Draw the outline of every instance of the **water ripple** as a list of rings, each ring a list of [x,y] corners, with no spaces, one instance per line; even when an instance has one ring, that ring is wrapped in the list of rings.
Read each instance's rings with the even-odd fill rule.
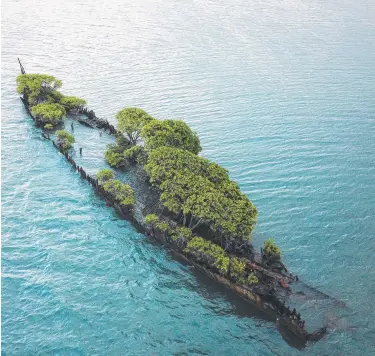
[[[375,144],[375,109],[374,4],[367,0],[283,2],[163,1],[89,1],[5,0],[2,9],[2,345],[6,355],[248,355],[303,354],[320,355],[371,355],[374,349],[375,268],[373,255],[375,223]],[[84,97],[100,116],[115,122],[114,115],[123,106],[141,106],[158,118],[182,118],[201,136],[204,156],[222,164],[259,209],[259,219],[253,242],[259,246],[268,237],[274,237],[282,249],[288,266],[303,279],[324,291],[346,301],[351,310],[326,338],[302,351],[291,349],[283,340],[273,324],[264,320],[243,301],[214,284],[136,231],[99,200],[52,146],[44,141],[23,108],[15,92],[15,78],[19,71],[16,57],[20,56],[27,70],[53,74],[64,81],[64,92]],[[101,157],[108,140],[92,131],[86,133],[76,126],[76,148],[83,147],[84,156],[75,158],[93,174],[105,165]]]

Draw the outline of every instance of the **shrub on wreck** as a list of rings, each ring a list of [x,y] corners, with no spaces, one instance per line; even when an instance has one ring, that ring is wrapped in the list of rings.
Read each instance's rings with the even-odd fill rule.
[[[200,237],[195,236],[187,244],[183,252],[192,257],[197,262],[204,265],[210,269],[212,269],[225,277],[230,277],[235,283],[246,285],[250,285],[259,283],[258,279],[253,271],[247,272],[245,262],[236,257],[230,257],[224,250],[224,249],[217,245]]]
[[[143,126],[155,119],[143,110],[138,108],[132,108],[125,108],[118,112],[116,116],[117,122],[117,129],[121,132],[126,135],[129,140],[131,145],[135,145],[140,135]]]
[[[46,95],[45,95],[43,103],[48,103],[50,104],[55,103],[59,104],[61,99],[62,99],[64,95],[58,91],[56,90],[52,90]]]
[[[147,214],[149,215],[145,216],[145,223],[150,227],[155,228],[165,233],[169,232],[170,230],[169,224],[165,221],[161,219],[155,214]]]
[[[116,148],[112,146],[115,146],[116,145],[109,145],[109,146],[105,152],[104,155],[104,157],[106,161],[111,167],[116,168],[120,168],[124,163],[123,157],[121,153],[117,152]]]
[[[275,244],[274,240],[271,238],[264,242],[264,247],[263,252],[269,256],[280,257],[281,253],[281,251],[279,247]]]
[[[155,233],[157,231],[161,232],[166,240],[169,242],[175,242],[181,251],[185,248],[187,243],[193,238],[192,230],[184,226],[177,226],[173,227],[169,226],[168,222],[161,219],[155,214],[149,214],[145,216],[144,220],[147,227]]]
[[[167,239],[170,242],[174,243],[178,250],[183,251],[186,247],[189,241],[193,238],[193,235],[192,230],[184,226],[176,226],[174,227],[169,229],[169,235]]]
[[[146,163],[147,159],[147,154],[145,151],[144,147],[135,145],[130,147],[128,145],[125,149],[123,146],[112,144],[113,145],[108,145],[107,149],[104,154],[104,156],[107,162],[111,167],[118,168],[125,167],[129,165],[138,163],[142,165]]]
[[[215,239],[221,242],[229,238],[250,239],[256,220],[257,212],[256,208],[246,196],[240,192],[238,185],[229,179],[227,171],[218,165],[188,151],[169,147],[161,147],[150,152],[145,169],[152,184],[161,191],[160,199],[163,205],[171,212],[182,219],[184,225],[190,228],[194,231],[203,225],[208,226],[212,232]]]
[[[50,104],[46,103],[42,103],[34,106],[31,108],[32,113],[40,123],[45,124],[50,124],[54,126],[56,126],[64,117],[66,113],[64,107],[59,104],[52,103]]]
[[[159,217],[155,214],[150,214],[146,215],[144,220],[147,225],[154,225],[159,221]]]
[[[107,181],[113,179],[115,176],[114,172],[112,170],[108,169],[101,169],[96,175],[96,179],[100,182],[98,183],[102,184]]]
[[[166,221],[162,220],[155,214],[148,214],[144,220],[148,228],[152,230],[154,234],[160,234],[164,237],[166,241],[174,242],[183,253],[189,256],[198,263],[205,266],[207,268],[219,273],[223,276],[228,277],[235,282],[239,284],[248,285],[260,283],[253,271],[247,272],[245,261],[237,257],[230,257],[223,248],[212,242],[198,236],[193,236],[192,230],[184,226],[170,227]]]
[[[124,138],[122,134],[116,136],[116,144],[109,144],[104,154],[105,159],[110,166],[114,168],[119,168],[123,166],[125,166],[125,161],[123,155],[124,151],[130,147],[133,147],[129,145],[129,141]]]
[[[144,126],[141,132],[141,137],[145,142],[146,149],[155,149],[159,147],[166,146],[174,147],[187,150],[197,155],[201,150],[200,142],[196,133],[192,131],[188,125],[181,120],[154,120]]]
[[[30,105],[35,105],[42,102],[46,100],[51,93],[62,86],[62,82],[54,77],[50,75],[44,74],[22,74],[17,77],[17,92],[20,94],[24,94]]]
[[[231,257],[230,259],[229,272],[231,279],[235,281],[236,283],[244,285],[250,285],[259,283],[259,281],[255,274],[252,270],[249,272],[247,270],[245,261],[237,257]]]
[[[123,152],[122,156],[125,162],[125,164],[134,164],[138,163],[142,165],[144,165],[147,161],[147,154],[143,146],[136,146],[138,145],[130,147]]]
[[[58,130],[57,132],[56,130],[57,144],[58,146],[64,150],[66,150],[70,148],[75,141],[74,136],[65,130]]]
[[[65,96],[61,95],[63,96],[59,99],[59,103],[64,107],[66,111],[77,110],[82,109],[87,103],[85,100],[74,96]]]
[[[65,111],[77,110],[83,108],[86,104],[86,100],[73,96],[66,96],[59,92],[57,89],[62,87],[62,82],[51,75],[43,74],[22,74],[17,77],[17,91],[19,94],[23,94],[31,106],[43,103],[46,104],[58,104],[62,106]]]
[[[187,254],[193,257],[197,261],[207,266],[211,267],[215,267],[220,274],[225,275],[228,273],[229,268],[230,260],[223,249],[219,246],[204,239],[200,237],[193,237],[188,243],[184,251]]]
[[[246,266],[245,262],[240,259],[236,257],[230,259],[230,276],[237,282],[243,284],[245,283],[245,276]]]
[[[186,241],[190,241],[193,237],[193,235],[192,230],[184,226],[181,226],[174,228],[171,233],[171,236],[172,240],[176,241],[178,239],[183,239]]]
[[[161,219],[155,214],[148,214],[144,220],[149,229],[156,235],[161,235],[167,241],[174,242],[180,251],[189,256],[196,262],[220,274],[225,277],[228,277],[237,283],[247,285],[260,283],[253,271],[248,272],[244,261],[236,257],[230,257],[223,248],[212,242],[198,236],[193,236],[192,230],[184,226],[170,227],[168,222]]]
[[[160,220],[157,223],[156,221],[155,228],[157,229],[166,235],[168,235],[170,229],[169,225],[166,221]]]
[[[130,208],[135,204],[135,198],[133,189],[129,185],[125,184],[118,180],[111,179],[103,182],[103,188],[106,193],[113,199],[115,203],[119,204],[121,207]]]
[[[257,284],[259,283],[259,279],[257,277],[254,272],[250,272],[246,280],[246,284],[252,285],[253,284]]]
[[[206,159],[198,156],[188,151],[169,147],[161,147],[150,152],[149,156],[148,163],[145,167],[150,174],[151,182],[153,183],[160,184],[164,181],[173,178],[176,172],[181,172],[183,173],[191,171],[195,172],[198,175],[208,179],[211,182],[216,185],[223,185],[229,181],[228,171],[217,164]]]
[[[144,220],[148,228],[153,234],[159,238],[164,238],[162,239],[168,240],[168,238],[171,234],[171,229],[167,221],[161,219],[155,214],[148,214],[145,218]]]

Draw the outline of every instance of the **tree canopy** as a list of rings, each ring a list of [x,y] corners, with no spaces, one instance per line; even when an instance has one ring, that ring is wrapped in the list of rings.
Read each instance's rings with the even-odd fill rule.
[[[101,169],[96,175],[96,180],[97,178],[100,184],[104,183],[104,182],[114,178],[115,176],[114,172],[112,170],[108,169]]]
[[[30,104],[33,105],[37,104],[46,100],[48,96],[52,91],[61,87],[63,82],[50,75],[44,74],[22,74],[17,77],[17,92],[20,94],[25,94]]]
[[[192,131],[188,125],[182,120],[154,120],[144,126],[141,132],[141,136],[145,141],[145,145],[147,149],[153,149],[164,146],[170,146],[187,150],[193,153],[198,154],[201,150],[200,142],[196,133]]]
[[[73,96],[62,96],[59,102],[67,111],[83,108],[87,103],[86,100]]]
[[[38,121],[44,124],[46,124],[57,125],[61,119],[65,116],[66,112],[64,108],[64,107],[59,104],[53,103],[43,103],[33,106],[31,110],[33,114],[37,117]]]
[[[120,135],[116,135],[116,144],[111,144],[107,145],[107,148],[104,154],[105,159],[110,166],[116,168],[125,167],[126,163],[123,156],[124,151],[130,147],[129,141],[124,138],[122,134],[118,134]]]
[[[204,239],[200,237],[193,237],[188,243],[184,251],[186,253],[191,255],[199,261],[201,260],[210,266],[214,266],[224,275],[227,275],[230,263],[230,259],[225,252],[221,247]]]
[[[60,101],[63,97],[64,95],[60,92],[57,90],[52,90],[43,98],[46,99],[42,102],[45,103],[60,103]]]
[[[143,146],[136,145],[132,146],[119,144],[109,144],[106,150],[104,156],[108,164],[112,167],[116,168],[125,167],[132,164],[138,163],[144,165],[147,159],[147,154]]]
[[[136,144],[143,126],[155,119],[143,110],[138,108],[132,108],[125,108],[121,110],[121,111],[117,113],[116,118],[118,122],[117,127],[118,130],[126,135],[132,145]]]
[[[151,183],[161,191],[160,200],[167,209],[176,214],[183,216],[184,225],[194,229],[204,224],[210,228],[218,240],[229,238],[249,239],[256,221],[257,211],[255,207],[247,197],[241,193],[237,184],[229,179],[227,171],[215,163],[211,162],[188,151],[164,146],[151,151],[145,168]]]
[[[62,86],[62,82],[51,75],[43,74],[22,74],[17,77],[17,92],[20,94],[24,94],[30,106],[41,104],[58,104],[62,106],[66,112],[67,111],[83,108],[82,107],[87,104],[85,100],[74,96],[65,96],[57,90]]]
[[[221,274],[228,277],[238,283],[244,285],[260,283],[254,271],[254,270],[247,267],[245,259],[232,256],[221,247],[213,242],[207,240],[199,236],[194,236],[191,230],[185,226],[175,225],[171,226],[167,221],[160,219],[156,214],[148,214],[144,220],[147,226],[159,232],[164,234],[166,241],[175,243],[179,249],[196,261]]]
[[[275,244],[274,240],[270,238],[264,242],[264,252],[269,255],[278,257],[281,255],[281,251],[279,247]]]
[[[134,205],[135,200],[134,192],[130,185],[125,184],[118,180],[112,179],[108,179],[103,184],[103,188],[116,202],[122,206],[126,207],[130,207]]]
[[[75,141],[74,136],[65,130],[57,130],[56,132],[57,142],[58,146],[59,146],[64,150],[68,150]]]

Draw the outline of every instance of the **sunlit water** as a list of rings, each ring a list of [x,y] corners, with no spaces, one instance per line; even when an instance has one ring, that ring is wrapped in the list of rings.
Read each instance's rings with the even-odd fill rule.
[[[4,0],[2,10],[2,350],[8,355],[372,355],[375,347],[375,243],[375,6],[372,0],[282,1],[90,1]],[[332,328],[324,339],[300,351],[289,346],[280,335],[274,324],[251,316],[247,311],[247,304],[201,277],[158,245],[152,243],[98,199],[53,147],[43,140],[22,106],[15,92],[15,79],[19,72],[17,57],[21,58],[28,72],[52,73],[64,81],[64,92],[86,98],[97,114],[114,122],[114,114],[124,106],[140,106],[157,118],[182,118],[198,132],[203,146],[203,155],[223,165],[257,206],[260,218],[253,238],[257,247],[270,235],[281,246],[286,264],[306,282],[344,301],[349,305],[344,318],[330,324]],[[78,145],[85,145],[82,160],[93,172],[106,165],[100,158],[107,141],[95,131],[81,135],[77,126]]]

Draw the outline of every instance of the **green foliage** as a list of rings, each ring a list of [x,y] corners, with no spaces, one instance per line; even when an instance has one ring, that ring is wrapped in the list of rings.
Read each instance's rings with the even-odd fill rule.
[[[204,158],[200,157],[185,150],[177,149],[170,147],[161,147],[152,151],[149,156],[148,163],[145,168],[150,172],[150,177],[153,182],[160,184],[164,181],[173,178],[177,172],[188,173],[186,172],[193,171],[198,175],[206,178],[215,185],[219,185],[228,182],[229,180],[228,172],[223,168],[216,164]]]
[[[44,129],[48,130],[52,130],[54,128],[53,125],[49,124],[45,124],[44,127]]]
[[[37,118],[39,122],[46,124],[50,124],[54,126],[58,124],[60,120],[64,117],[66,113],[64,107],[58,104],[54,104],[43,103],[36,105],[32,108],[32,112]]]
[[[188,125],[181,120],[166,120],[162,121],[158,120],[154,120],[144,126],[141,132],[141,136],[145,141],[146,149],[153,149],[164,146],[169,146],[187,150],[197,155],[201,150],[200,142],[196,133],[192,131]]]
[[[33,106],[39,104],[48,105],[54,105],[54,107],[49,106],[37,107],[35,114],[33,109],[33,114],[41,116],[43,122],[47,122],[55,125],[65,114],[66,111],[82,108],[87,102],[83,99],[72,96],[64,96],[63,94],[56,90],[62,86],[62,82],[51,75],[41,74],[22,74],[17,77],[17,92],[20,94],[24,94],[30,105]]]
[[[258,284],[259,282],[259,281],[255,274],[253,273],[255,272],[250,272],[247,278],[246,283],[251,285],[252,284]]]
[[[62,86],[62,82],[51,75],[41,74],[22,74],[17,77],[17,92],[20,94],[24,94],[30,105],[32,106],[43,103],[43,105],[51,104],[55,105],[55,109],[46,106],[41,109],[40,108],[33,114],[42,116],[44,121],[53,124],[64,116],[66,111],[82,108],[87,102],[83,99],[72,96],[64,96],[63,94],[56,90]],[[63,110],[63,114],[57,114],[57,105],[59,105],[59,111]],[[60,117],[57,120],[56,117]]]
[[[245,262],[240,259],[236,257],[230,259],[230,274],[233,279],[238,283],[243,284],[255,284],[259,283],[259,281],[254,272],[252,270],[248,275],[246,279],[246,266]]]
[[[170,228],[169,229],[169,224],[167,222],[163,221],[159,220],[161,221],[158,221],[155,225],[156,228],[165,233],[168,233]]]
[[[191,229],[188,228],[184,226],[181,226],[174,229],[173,229],[171,237],[174,240],[178,240],[176,239],[182,238],[188,241],[192,239],[193,236],[192,233]]]
[[[109,169],[101,169],[96,175],[96,177],[100,183],[100,184],[104,183],[104,182],[114,178],[115,175],[113,171]]]
[[[161,231],[166,234],[169,234],[171,231],[169,224],[167,222],[160,219],[159,218],[156,214],[148,214],[145,218],[145,223]]]
[[[111,144],[107,146],[107,150],[105,151],[104,156],[107,162],[111,167],[118,168],[125,165],[127,163],[126,162],[123,155],[124,151],[128,149],[129,147],[129,142],[122,136],[124,135],[117,135],[116,138],[116,144]]]
[[[193,237],[189,242],[184,250],[184,252],[193,256],[198,260],[204,260],[204,258],[208,259],[208,264],[212,263],[222,274],[227,274],[229,268],[230,260],[223,249],[219,246],[200,237]]]
[[[54,77],[50,75],[42,74],[22,74],[17,77],[17,92],[20,94],[25,94],[31,106],[39,103],[47,99],[50,94],[56,89],[61,88],[62,82]]]
[[[219,255],[216,260],[215,265],[223,274],[227,274],[228,272],[229,264],[230,260],[229,257],[228,257],[224,255]]]
[[[115,201],[116,202],[122,206],[127,206],[125,207],[133,206],[135,202],[135,198],[133,189],[129,185],[125,184],[118,180],[111,179],[103,183],[103,188]]]
[[[121,154],[116,152],[109,148],[105,151],[104,156],[106,161],[110,166],[114,168],[118,168],[120,167],[122,162],[123,162],[123,158]]]
[[[141,109],[137,108],[125,108],[121,110],[121,111],[117,113],[116,118],[118,122],[117,127],[118,130],[123,133],[126,134],[131,144],[135,145],[137,140],[144,125],[148,124],[151,121],[155,119]]]
[[[116,146],[118,149],[118,150],[122,152],[123,151],[131,146],[129,142],[124,136],[123,134],[119,133],[118,133],[115,138],[116,140]]]
[[[127,149],[123,152],[123,157],[125,161],[131,164],[139,163],[141,164],[145,164],[147,160],[147,155],[144,149],[144,147],[135,145]]]
[[[158,216],[155,214],[147,214],[149,215],[145,216],[145,223],[151,225],[152,225],[156,224],[159,220]]]
[[[55,103],[59,104],[61,99],[65,96],[57,90],[51,90],[49,94],[46,95],[44,103],[48,103],[50,104]]]
[[[245,273],[245,270],[246,266],[245,262],[240,259],[236,257],[230,259],[230,273],[231,277],[235,279],[237,281],[243,284],[245,281],[244,277]]]
[[[74,136],[67,131],[65,130],[57,130],[56,132],[57,142],[58,146],[62,148],[64,150],[69,149],[71,146],[75,141]]]
[[[62,96],[60,99],[60,104],[68,111],[72,110],[77,109],[83,108],[87,103],[85,100],[74,96]]]
[[[105,159],[110,166],[115,168],[119,168],[120,166],[124,165],[123,153],[127,146],[125,147],[121,144],[112,144],[108,145],[106,150],[104,154]]]
[[[184,224],[193,230],[202,224],[206,224],[214,233],[217,240],[230,237],[249,239],[256,220],[257,210],[248,198],[240,192],[238,185],[234,182],[230,181],[226,170],[216,164],[187,151],[169,147],[161,147],[151,151],[145,169],[153,185],[160,189],[161,193],[160,199],[164,206],[173,213],[184,215]]]
[[[267,254],[274,256],[279,256],[281,255],[281,251],[279,247],[275,244],[274,240],[271,238],[264,242],[264,252]]]
[[[108,145],[107,149],[104,154],[104,156],[107,162],[111,167],[118,168],[127,166],[129,164],[134,164],[136,163],[145,164],[147,160],[147,154],[142,146],[132,146],[128,148],[129,146],[124,147],[117,144],[117,145],[112,144]]]

